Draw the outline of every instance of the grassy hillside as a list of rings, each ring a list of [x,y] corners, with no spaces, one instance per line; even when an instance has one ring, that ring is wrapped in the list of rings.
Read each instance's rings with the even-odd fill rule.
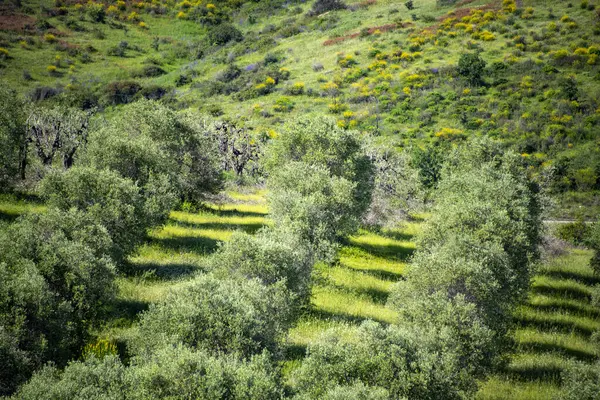
[[[478,399],[550,399],[560,393],[560,372],[571,359],[592,362],[600,357],[597,345],[590,340],[591,333],[600,327],[600,311],[590,304],[592,286],[599,283],[587,264],[592,252],[568,248],[565,253],[544,262],[534,279],[529,298],[516,312],[515,353],[507,354],[508,362],[506,369],[481,384]],[[136,323],[138,313],[165,296],[167,292],[183,286],[205,271],[206,257],[237,228],[250,233],[269,223],[262,190],[243,193],[229,193],[225,202],[200,212],[173,212],[167,225],[151,234],[146,245],[130,261],[130,271],[118,279],[119,292],[111,319],[97,335],[97,339],[109,339],[123,346]],[[362,231],[352,237],[339,253],[339,262],[333,267],[320,266],[316,271],[316,284],[313,290],[310,307],[289,334],[287,355],[284,370],[289,378],[302,361],[306,346],[328,328],[335,326],[350,334],[360,321],[371,319],[386,323],[392,322],[396,316],[385,305],[390,286],[401,277],[408,258],[415,249],[413,238],[419,230],[419,219],[398,229],[376,232]],[[41,212],[40,205],[29,201],[6,197],[0,200],[1,220],[10,220],[24,211]]]
[[[600,118],[599,51],[600,18],[594,1],[557,2],[529,0],[517,3],[511,0],[465,0],[441,7],[436,0],[415,0],[411,11],[401,2],[385,0],[347,1],[348,9],[310,14],[313,2],[245,1],[131,1],[90,3],[77,0],[23,0],[19,6],[8,2],[0,6],[0,79],[7,85],[35,98],[54,97],[73,105],[109,107],[141,97],[159,98],[179,108],[191,108],[274,137],[282,123],[296,115],[332,115],[340,126],[362,130],[392,147],[436,145],[442,147],[484,133],[517,148],[537,174],[550,177],[559,207],[553,212],[557,217],[594,216],[599,212],[600,164],[598,125]],[[479,54],[482,70],[476,69],[477,58],[457,69],[462,54]]]

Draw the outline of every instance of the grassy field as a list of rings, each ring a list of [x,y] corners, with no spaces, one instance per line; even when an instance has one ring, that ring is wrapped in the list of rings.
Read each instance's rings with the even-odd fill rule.
[[[570,248],[566,254],[543,262],[534,279],[528,300],[516,311],[515,352],[506,356],[509,360],[505,369],[482,383],[477,399],[549,399],[560,393],[560,372],[571,359],[591,362],[600,357],[600,349],[590,339],[591,333],[600,328],[600,310],[590,305],[591,287],[600,283],[588,266],[591,251]],[[250,191],[246,193],[230,192],[224,204],[212,205],[198,213],[173,212],[167,225],[150,233],[148,241],[131,260],[127,272],[118,278],[119,295],[109,321],[97,334],[98,338],[114,340],[122,348],[135,325],[138,314],[163,297],[169,291],[188,284],[196,275],[205,271],[207,257],[237,229],[252,233],[268,223],[264,191]],[[401,278],[410,256],[415,249],[413,238],[419,231],[420,221],[407,223],[397,229],[374,232],[363,230],[352,236],[339,252],[339,261],[333,266],[317,265],[311,306],[288,335],[284,371],[289,377],[302,361],[307,345],[329,327],[337,327],[351,334],[354,327],[363,320],[370,319],[391,324],[395,318],[394,312],[384,307],[391,285]],[[30,200],[3,196],[0,200],[0,219],[7,223],[26,211],[40,212],[44,207]]]

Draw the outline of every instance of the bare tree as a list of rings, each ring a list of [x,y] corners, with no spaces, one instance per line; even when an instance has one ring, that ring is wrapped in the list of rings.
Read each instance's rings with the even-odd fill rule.
[[[34,150],[40,160],[44,166],[51,166],[57,156],[62,158],[63,167],[68,170],[73,164],[75,155],[78,149],[87,143],[90,118],[94,111],[83,111],[76,109],[57,107],[51,108],[36,107],[30,113],[26,123],[27,136],[21,154],[21,177],[24,177],[27,164],[27,156],[29,144],[33,144]]]
[[[260,140],[254,137],[248,129],[238,128],[234,125],[228,123],[221,122],[215,123],[211,132],[216,138],[222,159],[222,166],[224,170],[234,171],[237,176],[242,176],[245,170],[251,174],[258,173],[258,167],[257,163],[262,154],[262,144]]]

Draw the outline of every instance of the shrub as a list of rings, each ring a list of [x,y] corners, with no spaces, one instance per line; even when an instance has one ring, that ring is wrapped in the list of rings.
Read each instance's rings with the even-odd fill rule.
[[[295,82],[292,86],[289,91],[291,95],[300,95],[304,94],[305,88],[305,84],[302,82]]]
[[[120,177],[117,172],[84,167],[74,167],[65,172],[52,171],[41,183],[40,190],[42,194],[47,200],[49,205],[65,211],[74,208],[85,212],[89,215],[99,224],[106,228],[112,240],[112,245],[110,253],[117,262],[123,263],[127,255],[131,254],[137,245],[141,243],[145,237],[146,230],[164,217],[151,215],[145,212],[144,200],[141,195],[140,190],[131,180]]]
[[[265,229],[254,235],[238,232],[233,234],[230,240],[224,243],[211,261],[212,270],[219,276],[224,278],[233,276],[237,276],[247,279],[259,279],[264,285],[274,285],[282,282],[292,295],[297,306],[305,306],[309,303],[311,284],[312,260],[303,243],[290,232],[284,229]]]
[[[116,81],[109,83],[106,87],[105,92],[106,100],[109,104],[114,105],[125,104],[129,103],[133,101],[136,95],[142,88],[140,84],[134,81]]]
[[[236,28],[232,25],[227,23],[223,23],[212,28],[208,32],[208,39],[211,44],[224,45],[232,41],[239,42],[243,40],[243,36],[241,32]]]
[[[278,112],[289,112],[294,108],[294,104],[292,100],[290,98],[286,97],[281,97],[276,100],[274,107],[273,108],[273,109]]]
[[[48,42],[49,43],[54,43],[57,41],[56,36],[50,33],[45,33],[43,37],[44,41]]]
[[[405,7],[409,10],[413,10],[414,8],[413,0],[409,0],[404,3]]]
[[[103,23],[106,16],[106,12],[104,8],[104,4],[98,3],[89,2],[86,7],[87,13],[91,20],[94,22]]]
[[[339,0],[316,0],[313,4],[311,9],[308,14],[313,16],[322,14],[329,11],[340,10],[348,8],[343,1]]]
[[[480,85],[483,81],[483,74],[486,64],[484,60],[480,57],[478,53],[465,53],[460,56],[458,64],[458,70],[459,75],[463,76],[470,84],[476,85]]]
[[[290,320],[290,299],[281,285],[266,286],[256,279],[249,280],[239,279],[220,280],[210,276],[202,276],[184,289],[172,293],[163,301],[154,305],[141,316],[138,335],[132,343],[132,348],[136,354],[146,356],[162,347],[179,343],[216,354],[223,353],[238,353],[243,356],[259,354],[265,349],[275,352],[282,334],[287,330]]]
[[[568,223],[560,224],[557,228],[556,234],[559,238],[577,246],[584,244],[590,233],[590,227],[586,224],[584,220],[580,218],[577,221]]]
[[[160,76],[166,74],[166,71],[160,67],[156,65],[146,65],[139,71],[133,74],[134,77],[155,77]]]
[[[0,390],[7,395],[34,370],[50,360],[62,365],[78,353],[87,338],[89,328],[100,320],[104,307],[112,300],[115,293],[114,279],[114,268],[105,250],[113,245],[106,230],[85,214],[75,210],[64,212],[51,208],[46,213],[23,216],[5,231],[0,231],[0,318],[0,351],[3,361],[0,371]]]
[[[600,362],[597,361],[590,365],[580,362],[575,361],[568,364],[561,376],[563,380],[563,392],[560,399],[571,400],[592,400],[596,399],[600,390]]]

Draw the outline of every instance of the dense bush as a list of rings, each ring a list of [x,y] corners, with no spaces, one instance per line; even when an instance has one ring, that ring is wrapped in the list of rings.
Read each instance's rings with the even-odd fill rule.
[[[239,42],[243,40],[243,36],[241,32],[236,27],[228,23],[224,23],[211,28],[208,32],[207,38],[211,44],[224,45],[232,41]]]
[[[278,342],[289,325],[291,301],[282,284],[266,286],[256,279],[251,280],[239,279],[217,279],[209,275],[201,277],[187,287],[171,294],[163,301],[153,306],[141,316],[138,336],[131,343],[132,350],[138,355],[148,355],[157,349],[166,345],[181,343],[196,348],[216,353],[237,353],[247,356],[260,353],[265,349],[276,352]]]
[[[311,10],[309,11],[309,15],[319,15],[329,11],[337,10],[346,9],[347,7],[343,1],[339,0],[316,0],[313,4]]]
[[[19,176],[20,165],[23,155],[21,154],[25,140],[25,116],[23,110],[23,104],[18,98],[16,93],[5,88],[0,88],[0,192],[9,189]]]
[[[34,370],[49,360],[62,364],[77,354],[87,337],[89,329],[101,316],[104,308],[113,297],[115,290],[113,283],[114,267],[105,250],[113,245],[104,227],[95,224],[93,219],[76,210],[65,212],[50,208],[45,214],[34,214],[23,217],[4,231],[0,231],[0,313],[0,354],[3,360],[0,370],[0,393],[9,394]]]
[[[600,392],[600,362],[596,361],[594,364],[590,365],[580,362],[573,362],[569,364],[562,374],[564,392],[560,396],[560,400],[593,400],[597,399]]]
[[[465,53],[460,56],[458,63],[458,71],[459,75],[463,76],[470,84],[475,85],[481,85],[483,82],[483,73],[485,69],[486,64],[484,60],[482,59],[478,53]]]
[[[146,198],[155,200],[154,206],[157,212],[172,207],[172,195],[187,201],[201,201],[205,195],[220,190],[222,183],[222,176],[219,164],[217,143],[207,131],[206,126],[191,114],[180,115],[164,106],[152,101],[139,101],[124,109],[111,123],[90,134],[89,142],[83,162],[98,169],[112,169],[135,182],[142,190]]]
[[[258,278],[264,285],[273,285],[282,282],[294,298],[294,302],[300,306],[308,304],[311,286],[312,260],[305,247],[295,236],[292,232],[280,229],[274,229],[266,228],[254,235],[238,232],[233,234],[229,241],[225,242],[213,258],[212,267],[216,274],[222,278],[234,276],[238,276],[248,279]]]
[[[360,382],[364,385],[383,388],[389,391],[390,398],[431,399],[437,398],[452,399],[462,399],[467,394],[472,394],[475,386],[473,378],[461,368],[461,359],[453,350],[457,347],[455,337],[444,330],[426,329],[417,329],[395,326],[384,327],[374,322],[365,322],[358,330],[355,338],[351,340],[344,340],[342,335],[334,330],[325,333],[320,339],[309,346],[306,358],[294,377],[294,388],[303,395],[299,398],[314,399],[321,399],[337,385],[356,385]]]
[[[131,102],[134,100],[135,96],[143,87],[138,83],[133,81],[116,81],[110,83],[106,86],[105,93],[106,100],[108,104],[113,105],[126,104]]]
[[[267,355],[256,356],[247,361],[241,361],[231,356],[213,356],[201,351],[195,351],[183,346],[162,348],[150,357],[135,359],[130,366],[124,366],[116,356],[109,356],[99,359],[92,357],[84,361],[71,362],[63,372],[49,365],[35,375],[30,382],[22,387],[15,397],[24,400],[64,399],[83,400],[118,399],[144,400],[151,399],[181,399],[188,398],[208,400],[216,399],[243,400],[281,399],[281,384]]]
[[[114,260],[121,264],[130,253],[144,240],[147,229],[163,221],[170,209],[159,210],[158,215],[153,215],[153,209],[147,209],[145,200],[142,196],[140,189],[129,179],[121,177],[117,172],[86,167],[74,167],[64,172],[53,171],[41,182],[40,189],[42,194],[47,200],[49,205],[65,211],[74,208],[85,212],[99,224],[106,228],[112,239],[112,244],[110,253]]]

